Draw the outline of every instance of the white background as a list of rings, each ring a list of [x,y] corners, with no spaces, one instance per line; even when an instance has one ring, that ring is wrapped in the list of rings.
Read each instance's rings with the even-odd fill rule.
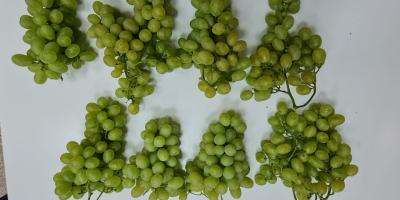
[[[319,91],[314,102],[333,104],[337,112],[346,116],[346,123],[338,128],[345,142],[352,146],[353,162],[361,168],[357,177],[346,179],[346,189],[330,199],[355,199],[374,200],[379,198],[388,199],[397,199],[400,176],[398,169],[400,165],[399,124],[400,120],[398,79],[400,74],[399,63],[400,46],[399,31],[400,15],[396,14],[400,5],[400,1],[394,0],[377,1],[373,0],[337,0],[333,1],[321,0],[303,0],[301,11],[295,15],[296,22],[293,30],[297,30],[305,25],[311,26],[313,32],[321,35],[323,39],[323,47],[328,53],[326,64],[318,76],[318,85]],[[101,96],[114,96],[114,91],[118,86],[116,79],[111,78],[110,69],[102,63],[102,50],[96,50],[100,56],[95,62],[87,63],[79,70],[70,70],[64,77],[64,81],[49,81],[43,85],[36,85],[33,81],[33,74],[26,69],[14,65],[11,61],[11,55],[18,53],[25,53],[28,47],[21,39],[25,31],[18,23],[20,16],[27,13],[24,1],[9,1],[0,8],[0,17],[2,24],[0,35],[0,49],[2,64],[0,68],[0,117],[3,141],[8,191],[10,200],[28,200],[57,199],[53,192],[54,188],[52,176],[63,168],[58,158],[65,151],[65,144],[72,140],[78,141],[83,140],[85,105]],[[226,96],[218,96],[210,101],[197,88],[199,73],[194,69],[186,70],[180,69],[170,74],[160,75],[153,73],[156,90],[153,95],[145,98],[139,116],[129,116],[126,157],[140,151],[143,145],[140,135],[146,122],[153,118],[169,116],[181,125],[183,134],[181,138],[183,153],[182,163],[195,156],[199,149],[198,144],[209,123],[217,120],[221,112],[234,109],[243,117],[248,126],[245,141],[246,149],[252,169],[250,177],[254,177],[259,167],[254,156],[259,149],[259,141],[268,138],[272,131],[266,119],[274,113],[276,103],[281,100],[289,101],[289,97],[282,95],[274,95],[268,102],[257,103],[253,101],[243,102],[239,99],[240,92],[246,86],[245,82],[234,84],[232,92]],[[239,28],[240,38],[246,40],[249,46],[247,55],[255,51],[261,37],[267,31],[264,17],[267,12],[271,12],[266,0],[233,0],[233,12],[240,22]],[[242,199],[293,199],[291,191],[279,182],[275,185],[256,186],[251,190],[243,190]],[[194,9],[188,0],[171,0],[178,12],[173,37],[175,41],[182,36],[187,36],[190,30],[189,23],[194,16]],[[85,31],[90,26],[85,17],[91,13],[91,1],[87,0],[78,7],[79,17],[82,21],[81,31]],[[129,189],[119,194],[105,195],[101,199],[131,199]],[[105,1],[125,11],[131,11],[132,7],[123,0]],[[189,199],[205,199],[204,197],[190,196]],[[223,199],[233,199],[228,195]],[[94,41],[90,41],[94,48]]]

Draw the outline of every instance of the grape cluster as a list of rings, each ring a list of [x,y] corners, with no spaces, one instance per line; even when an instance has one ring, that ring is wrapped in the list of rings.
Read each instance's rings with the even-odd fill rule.
[[[228,94],[231,90],[230,82],[234,82],[243,80],[247,76],[244,70],[251,66],[251,61],[248,57],[239,58],[238,53],[242,51],[247,47],[247,43],[242,40],[238,40],[239,36],[237,31],[235,31],[239,23],[238,19],[234,17],[231,11],[231,7],[230,0],[192,0],[191,3],[197,10],[195,14],[196,18],[190,22],[190,27],[193,29],[186,39],[182,38],[178,40],[179,45],[184,51],[180,55],[181,62],[190,66],[194,63],[195,68],[200,69],[201,75],[198,87],[204,93],[207,98],[213,98],[217,92],[222,95]]]
[[[358,173],[358,166],[350,164],[352,160],[351,149],[349,145],[342,142],[342,138],[335,128],[345,122],[345,117],[339,114],[335,114],[334,108],[328,104],[311,104],[309,110],[305,111],[302,115],[297,114],[293,109],[289,109],[285,102],[280,102],[277,106],[278,112],[267,120],[275,132],[271,137],[270,141],[262,141],[262,151],[256,154],[257,161],[261,163],[269,163],[260,167],[260,173],[255,176],[255,182],[259,185],[264,185],[268,182],[272,184],[276,183],[278,176],[285,186],[292,188],[295,199],[304,200],[308,200],[315,196],[322,200],[326,200],[329,196],[343,191],[345,187],[344,179],[354,176]]]
[[[298,13],[301,7],[301,0],[268,0],[270,8],[273,10],[281,12],[290,13],[294,14]]]
[[[86,107],[87,112],[85,126],[86,124],[85,138],[79,143],[72,141],[66,145],[68,153],[61,154],[60,161],[67,166],[62,168],[62,171],[54,175],[53,179],[55,183],[55,193],[61,200],[65,200],[70,198],[81,199],[87,193],[91,196],[93,191],[97,190],[102,193],[121,192],[124,188],[121,182],[125,182],[122,175],[125,164],[125,162],[119,152],[121,148],[121,141],[123,137],[123,131],[126,120],[124,116],[120,113],[121,108],[116,101],[111,103],[104,97],[100,97],[96,103],[89,103]]]
[[[188,181],[187,190],[190,192],[202,192],[209,200],[217,200],[228,192],[228,188],[233,198],[238,199],[242,196],[241,187],[249,189],[253,187],[254,183],[252,179],[246,177],[250,171],[249,164],[246,159],[246,154],[243,148],[244,133],[247,128],[246,124],[242,122],[241,118],[232,112],[220,114],[220,123],[211,123],[209,126],[209,131],[202,136],[202,142],[199,144],[201,149],[196,158],[192,161],[188,162],[186,166],[187,174],[186,180]],[[187,194],[182,194],[180,195],[184,196]]]
[[[242,100],[247,101],[254,97],[257,102],[268,100],[273,93],[282,92],[288,94],[297,108],[295,101],[290,89],[290,85],[296,87],[296,92],[300,95],[308,95],[314,90],[314,94],[311,99],[314,97],[316,90],[316,76],[326,59],[326,52],[321,48],[322,40],[320,36],[312,34],[310,28],[306,27],[300,29],[297,35],[290,35],[288,31],[294,26],[294,18],[288,13],[297,13],[300,8],[300,0],[287,1],[277,0],[269,0],[271,7],[275,10],[275,14],[268,14],[265,19],[268,26],[268,32],[262,38],[262,44],[258,47],[257,52],[250,57],[252,66],[251,70],[246,79],[247,84],[251,86],[253,90],[244,90],[240,96]],[[281,87],[286,81],[287,90],[282,90]]]
[[[127,18],[121,15],[119,11],[107,4],[104,4],[99,1],[93,2],[93,9],[95,13],[88,16],[88,20],[92,25],[87,32],[90,38],[96,38],[96,46],[101,49],[105,48],[103,60],[106,65],[113,68],[111,75],[114,78],[119,78],[119,83],[120,87],[115,91],[115,95],[119,98],[126,98],[132,101],[127,110],[133,115],[137,115],[140,110],[140,104],[143,97],[150,95],[154,92],[154,86],[149,85],[150,70],[146,69],[144,65],[155,67],[158,73],[163,74],[170,72],[177,68],[181,67],[181,62],[176,56],[176,49],[170,47],[165,41],[171,37],[174,23],[174,19],[171,15],[173,9],[171,5],[168,1],[160,0],[146,1],[148,0],[126,0],[129,4],[134,5],[134,9],[135,15],[131,18]],[[147,56],[143,61],[142,57],[146,55]]]
[[[29,71],[34,72],[34,82],[38,84],[44,84],[49,79],[55,80],[62,79],[62,74],[68,71],[67,65],[71,63],[73,68],[78,69],[82,67],[82,61],[92,61],[97,57],[96,53],[89,51],[85,51],[85,45],[76,41],[80,35],[79,30],[74,27],[75,21],[72,15],[77,6],[76,0],[62,0],[58,1],[52,0],[24,0],[28,6],[28,10],[31,16],[27,15],[21,16],[19,23],[23,28],[28,29],[23,37],[25,43],[30,45],[30,49],[27,51],[26,55],[22,54],[16,54],[12,56],[12,62],[18,66],[27,67]]]
[[[145,144],[141,154],[135,155],[129,159],[130,163],[124,166],[123,173],[127,178],[129,180],[136,180],[136,187],[134,181],[130,181],[131,184],[123,186],[126,188],[133,188],[131,191],[131,197],[138,198],[151,190],[149,200],[166,200],[170,197],[176,197],[182,192],[184,183],[184,177],[185,173],[180,168],[177,158],[180,154],[179,141],[177,135],[179,132],[179,127],[175,125],[171,125],[168,118],[150,120],[145,126],[146,130],[141,134]]]

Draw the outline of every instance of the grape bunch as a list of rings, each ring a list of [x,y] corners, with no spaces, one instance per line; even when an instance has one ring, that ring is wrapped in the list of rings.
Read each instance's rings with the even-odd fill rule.
[[[301,7],[301,0],[268,0],[270,8],[273,10],[281,12],[290,13],[295,14],[299,12]]]
[[[170,47],[165,41],[171,37],[174,23],[174,19],[171,15],[173,9],[169,1],[159,0],[148,1],[144,0],[126,0],[129,4],[134,5],[135,15],[131,18],[126,18],[116,9],[107,4],[104,4],[99,1],[93,2],[93,9],[95,13],[88,16],[88,20],[92,25],[87,32],[90,38],[96,38],[96,46],[101,49],[105,48],[103,60],[106,65],[113,68],[111,75],[114,78],[119,78],[120,88],[116,89],[115,94],[118,98],[126,98],[131,101],[128,109],[131,115],[135,115],[139,113],[140,109],[140,104],[143,97],[151,95],[154,91],[154,86],[149,85],[150,70],[145,68],[145,63],[148,66],[155,67],[158,73],[163,74],[170,72],[181,66],[181,62],[176,56],[176,49]],[[143,56],[148,56],[143,59]]]
[[[344,179],[354,176],[358,173],[358,166],[350,164],[352,160],[351,148],[348,144],[342,143],[342,136],[335,128],[345,122],[345,117],[340,114],[336,114],[334,108],[328,104],[311,104],[309,110],[305,111],[302,115],[297,114],[294,109],[289,109],[285,102],[280,102],[277,106],[278,112],[267,120],[275,132],[271,137],[270,141],[262,141],[262,152],[257,152],[256,157],[257,161],[261,163],[269,163],[260,167],[260,173],[255,176],[255,182],[259,185],[264,185],[268,183],[275,184],[278,176],[282,180],[283,184],[293,190],[294,198],[300,200],[308,200],[315,196],[315,199],[325,200],[336,193],[342,192],[345,187]]]
[[[123,173],[127,178],[128,180],[132,180],[131,184],[123,186],[126,188],[133,188],[130,195],[134,198],[138,198],[150,191],[149,200],[166,200],[170,197],[176,197],[182,192],[184,183],[184,171],[181,169],[177,159],[180,153],[179,140],[177,136],[179,132],[179,127],[170,123],[167,117],[159,119],[154,119],[148,122],[145,126],[145,129],[141,134],[145,144],[141,154],[135,155],[129,159],[130,163],[124,166]],[[137,184],[133,184],[135,180]]]
[[[198,87],[204,93],[207,98],[213,98],[217,92],[222,95],[228,94],[231,90],[230,82],[235,82],[243,80],[246,76],[245,69],[249,68],[251,64],[251,60],[247,57],[239,58],[238,53],[246,49],[247,43],[242,40],[238,40],[239,36],[237,31],[235,31],[239,23],[238,19],[234,17],[231,11],[231,5],[230,0],[191,0],[192,5],[197,9],[195,16],[197,17],[190,22],[190,27],[193,29],[186,39],[181,37],[178,42],[180,47],[185,51],[180,54],[180,58],[182,63],[190,65],[193,63],[196,68],[200,69],[201,75]]]
[[[23,41],[31,47],[26,54],[16,54],[12,56],[12,62],[18,66],[27,67],[29,71],[34,72],[34,82],[38,84],[44,84],[49,79],[56,80],[63,79],[62,74],[68,71],[67,65],[72,63],[72,67],[76,69],[80,69],[83,61],[92,61],[97,57],[96,53],[85,49],[85,45],[76,41],[80,36],[80,31],[74,27],[75,21],[72,15],[77,7],[77,0],[62,0],[58,1],[52,0],[24,0],[28,6],[28,11],[31,16],[27,15],[21,16],[19,23],[23,28],[28,29],[23,37]]]
[[[125,161],[120,153],[121,143],[124,133],[126,119],[120,112],[121,109],[117,102],[113,102],[109,103],[108,99],[104,97],[100,97],[96,103],[91,103],[87,104],[86,109],[88,112],[86,116],[86,123],[85,138],[79,143],[72,141],[66,145],[68,152],[61,155],[60,159],[62,163],[66,165],[61,172],[55,174],[53,178],[56,187],[54,192],[61,200],[65,200],[70,198],[81,199],[87,192],[90,200],[93,191],[101,192],[100,196],[104,193],[121,192],[124,188],[122,182],[126,182],[123,178],[123,171],[125,165]]]
[[[188,184],[186,187],[189,192],[202,192],[209,200],[217,200],[228,192],[229,189],[231,196],[236,199],[240,198],[242,193],[240,188],[245,188],[249,189],[253,187],[254,183],[252,179],[246,177],[250,171],[249,164],[246,159],[246,154],[243,148],[244,133],[247,128],[246,124],[233,112],[229,112],[220,114],[220,123],[211,123],[209,126],[209,131],[202,136],[202,142],[199,144],[201,149],[197,156],[194,160],[187,163],[186,167]],[[180,195],[184,196],[187,194],[182,194]]]
[[[293,27],[295,19],[288,13],[297,13],[300,8],[300,0],[287,1],[277,0],[269,0],[271,7],[275,10],[275,14],[268,14],[265,19],[268,26],[268,32],[262,38],[262,44],[258,47],[257,52],[250,57],[252,67],[246,79],[247,84],[253,88],[250,90],[244,90],[240,96],[242,100],[246,101],[253,98],[258,102],[267,100],[275,93],[282,92],[289,95],[294,104],[294,108],[303,107],[309,103],[316,93],[316,76],[326,59],[326,54],[325,50],[321,49],[322,40],[319,35],[313,35],[309,27],[305,27],[299,30],[297,35],[290,35],[289,30]],[[290,86],[296,87],[297,94],[302,95],[308,95],[313,91],[313,95],[307,103],[301,106],[296,104],[290,88]],[[281,88],[286,82],[287,90]]]

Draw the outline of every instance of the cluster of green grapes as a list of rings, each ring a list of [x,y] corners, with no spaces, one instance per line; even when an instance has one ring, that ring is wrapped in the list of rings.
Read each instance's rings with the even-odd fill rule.
[[[185,178],[184,177],[185,173],[181,169],[177,159],[177,157],[180,153],[179,142],[177,135],[179,132],[179,127],[175,125],[171,125],[167,117],[159,119],[154,119],[148,122],[145,126],[146,130],[141,134],[145,144],[141,154],[135,155],[129,159],[130,163],[126,165],[129,169],[123,171],[124,175],[132,180],[136,180],[136,186],[133,184],[128,187],[133,188],[130,195],[134,198],[138,198],[150,191],[149,200],[166,200],[170,197],[175,197],[184,191],[183,187]]]
[[[27,15],[21,16],[19,24],[24,28],[29,29],[22,38],[25,43],[30,45],[30,49],[27,51],[26,55],[22,54],[15,54],[12,58],[13,63],[19,66],[27,67],[29,71],[34,72],[34,81],[38,84],[44,84],[49,79],[55,80],[62,79],[62,74],[68,71],[67,65],[72,63],[73,68],[78,69],[82,67],[82,61],[92,61],[97,57],[96,53],[89,51],[85,51],[85,44],[76,42],[80,34],[79,30],[73,27],[75,23],[72,15],[77,6],[76,0],[62,0],[58,1],[52,0],[24,0],[28,6],[28,11],[31,16]]]
[[[255,182],[259,185],[264,185],[268,182],[272,184],[276,183],[278,177],[281,179],[284,185],[293,189],[295,199],[304,200],[308,200],[314,196],[322,200],[326,200],[330,196],[344,190],[345,186],[344,180],[348,177],[355,176],[358,172],[358,166],[350,164],[352,160],[351,149],[349,145],[342,142],[342,138],[335,128],[344,123],[345,119],[343,115],[335,114],[334,108],[328,104],[311,104],[310,109],[306,111],[301,115],[297,114],[294,109],[289,109],[285,102],[280,102],[277,106],[278,111],[274,116],[269,118],[268,122],[272,127],[275,133],[271,137],[270,141],[262,141],[262,151],[256,154],[257,161],[261,163],[269,163],[260,167],[260,173],[255,176]]]
[[[252,66],[251,70],[246,79],[247,85],[253,86],[252,90],[246,90],[241,93],[241,99],[245,101],[249,100],[254,97],[256,101],[264,101],[270,98],[271,94],[279,92],[283,92],[289,94],[296,109],[297,106],[290,90],[290,85],[296,87],[296,92],[300,95],[309,95],[312,91],[316,92],[316,75],[325,62],[326,56],[326,52],[321,48],[322,40],[319,35],[313,35],[310,29],[306,27],[300,29],[297,35],[291,35],[287,32],[294,26],[294,18],[288,13],[297,13],[300,8],[300,0],[269,0],[271,7],[275,10],[275,14],[268,14],[265,21],[268,25],[268,32],[262,38],[262,44],[258,47],[257,52],[250,57]],[[286,81],[287,90],[282,90],[281,87]]]
[[[191,21],[190,25],[193,30],[186,39],[182,38],[178,41],[179,45],[185,52],[181,52],[180,56],[181,62],[190,66],[194,63],[195,68],[200,69],[201,75],[198,87],[204,93],[207,98],[212,98],[218,93],[224,95],[228,94],[231,90],[230,82],[234,82],[243,80],[247,76],[244,70],[251,66],[251,61],[248,57],[239,58],[238,53],[242,51],[247,47],[247,43],[242,40],[238,40],[238,32],[233,29],[236,29],[239,23],[238,19],[234,17],[231,11],[231,5],[230,0],[191,0],[192,5],[197,9],[195,14],[196,18]]]
[[[87,193],[91,196],[93,191],[97,190],[102,193],[121,192],[124,188],[121,183],[123,180],[122,169],[126,170],[125,162],[119,152],[121,148],[121,141],[123,137],[123,130],[126,120],[124,116],[120,113],[120,107],[116,101],[109,104],[108,98],[100,97],[96,103],[89,103],[86,107],[87,112],[85,126],[86,124],[85,138],[79,143],[72,141],[68,143],[66,147],[68,152],[61,155],[60,159],[62,163],[67,165],[60,172],[55,174],[53,178],[56,187],[54,192],[61,200],[65,200],[70,198],[81,199]]]
[[[295,14],[299,12],[301,5],[301,0],[268,0],[270,8],[278,12],[283,12]]]
[[[126,0],[129,4],[134,5],[135,15],[131,18],[127,18],[121,15],[119,11],[107,4],[104,4],[99,1],[93,2],[93,9],[95,13],[88,16],[88,20],[92,25],[87,31],[89,38],[96,38],[96,46],[101,49],[105,47],[103,60],[106,65],[113,68],[111,75],[114,78],[120,78],[119,81],[120,88],[115,91],[115,95],[119,98],[126,98],[132,101],[127,110],[133,115],[137,115],[140,110],[140,103],[143,97],[150,95],[154,92],[154,86],[148,84],[150,71],[146,69],[144,63],[152,67],[156,67],[158,73],[163,74],[170,72],[177,68],[181,67],[181,62],[176,56],[176,49],[171,48],[165,41],[171,37],[174,23],[174,19],[171,15],[173,9],[171,5],[168,1],[160,0]],[[146,55],[146,59],[141,59]]]
[[[249,189],[253,187],[254,184],[251,178],[246,177],[250,171],[249,164],[246,159],[246,155],[243,146],[244,133],[247,128],[246,124],[233,112],[229,112],[220,114],[220,123],[211,123],[209,126],[209,131],[202,136],[202,142],[199,144],[201,149],[197,157],[186,165],[187,175],[186,179],[188,183],[187,188],[190,192],[202,192],[209,200],[217,200],[228,192],[228,188],[233,198],[238,199],[242,196],[241,187]],[[182,194],[184,197],[186,194]]]

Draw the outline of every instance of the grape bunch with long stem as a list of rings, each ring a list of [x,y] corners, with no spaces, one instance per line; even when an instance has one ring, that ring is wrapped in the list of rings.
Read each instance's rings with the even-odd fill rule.
[[[126,0],[129,4],[134,5],[134,16],[131,18],[126,18],[116,9],[107,4],[97,1],[93,3],[93,9],[95,13],[88,16],[88,20],[92,25],[87,31],[89,38],[96,38],[96,46],[101,49],[105,48],[103,60],[106,65],[113,68],[111,75],[114,78],[119,78],[118,82],[121,88],[116,89],[115,94],[118,98],[126,98],[130,103],[128,109],[131,115],[135,115],[139,113],[140,109],[140,104],[143,97],[151,95],[154,91],[154,86],[149,84],[150,78],[150,70],[145,66],[155,67],[158,73],[163,74],[170,72],[177,68],[181,67],[181,62],[176,56],[176,49],[170,47],[166,41],[171,37],[174,24],[174,19],[171,15],[173,11],[171,4],[166,0],[155,0],[151,1],[141,0]]]
[[[351,147],[347,144],[343,143],[341,134],[335,129],[346,121],[342,114],[336,114],[334,108],[328,104],[311,104],[309,110],[306,110],[303,115],[298,115],[294,109],[288,109],[287,103],[281,102],[277,105],[278,112],[267,120],[274,131],[270,140],[266,140],[261,143],[262,151],[256,154],[257,161],[266,164],[260,167],[260,173],[255,176],[255,182],[259,185],[264,185],[268,183],[275,184],[279,177],[286,187],[292,188],[295,200],[308,200],[315,197],[315,199],[326,200],[331,196],[344,190],[345,186],[344,180],[349,177],[355,176],[358,172],[358,166],[350,164],[352,160]]]
[[[19,24],[24,28],[28,29],[23,37],[23,41],[31,47],[26,54],[15,54],[12,58],[13,63],[19,66],[26,67],[30,71],[34,73],[34,82],[38,84],[44,84],[48,79],[57,80],[63,80],[62,74],[68,71],[67,65],[72,64],[73,68],[78,69],[82,67],[82,62],[87,61],[92,61],[98,56],[93,51],[85,50],[85,44],[76,41],[80,36],[80,32],[75,26],[75,20],[73,16],[78,5],[76,0],[24,0],[28,6],[28,11],[31,16],[27,15],[21,16]]]
[[[213,98],[217,92],[223,96],[231,92],[231,82],[235,82],[243,80],[246,76],[246,72],[244,70],[250,67],[251,62],[249,58],[245,57],[239,58],[238,53],[246,49],[247,45],[245,41],[239,39],[238,32],[234,30],[237,28],[239,23],[238,19],[234,17],[231,11],[231,5],[230,0],[191,0],[192,5],[197,9],[195,16],[197,17],[190,22],[190,27],[193,29],[186,39],[182,38],[178,40],[179,46],[186,52],[182,52],[180,56],[182,63],[194,64],[194,66],[200,70],[201,77],[197,87],[204,93],[207,98]]]
[[[100,97],[96,103],[91,103],[87,104],[86,109],[89,113],[85,116],[86,122],[85,138],[80,143],[73,141],[69,142],[66,146],[68,152],[61,155],[60,159],[62,163],[67,165],[63,167],[61,172],[55,174],[53,178],[56,187],[54,192],[58,196],[60,200],[65,200],[70,198],[81,199],[87,193],[90,200],[94,191],[100,192],[99,199],[103,193],[121,192],[124,188],[122,182],[126,182],[123,176],[123,171],[125,163],[120,151],[122,147],[121,142],[126,131],[125,126],[126,119],[121,113],[121,108],[116,101],[110,102],[106,97]]]
[[[269,0],[269,5],[276,12],[272,14],[267,14],[265,20],[269,27],[266,34],[262,38],[262,44],[257,48],[257,52],[250,56],[252,67],[246,79],[247,84],[253,88],[250,90],[244,90],[240,96],[242,100],[247,101],[254,97],[257,102],[268,100],[272,94],[281,92],[290,96],[295,109],[303,107],[309,104],[316,94],[317,88],[317,75],[326,60],[326,54],[325,50],[321,49],[322,40],[319,35],[313,35],[309,27],[302,27],[295,36],[289,33],[295,22],[294,17],[289,14],[296,14],[300,9],[301,0]],[[296,93],[304,96],[312,94],[310,98],[305,104],[301,104],[296,103],[295,97],[292,93],[293,87],[296,87]]]

